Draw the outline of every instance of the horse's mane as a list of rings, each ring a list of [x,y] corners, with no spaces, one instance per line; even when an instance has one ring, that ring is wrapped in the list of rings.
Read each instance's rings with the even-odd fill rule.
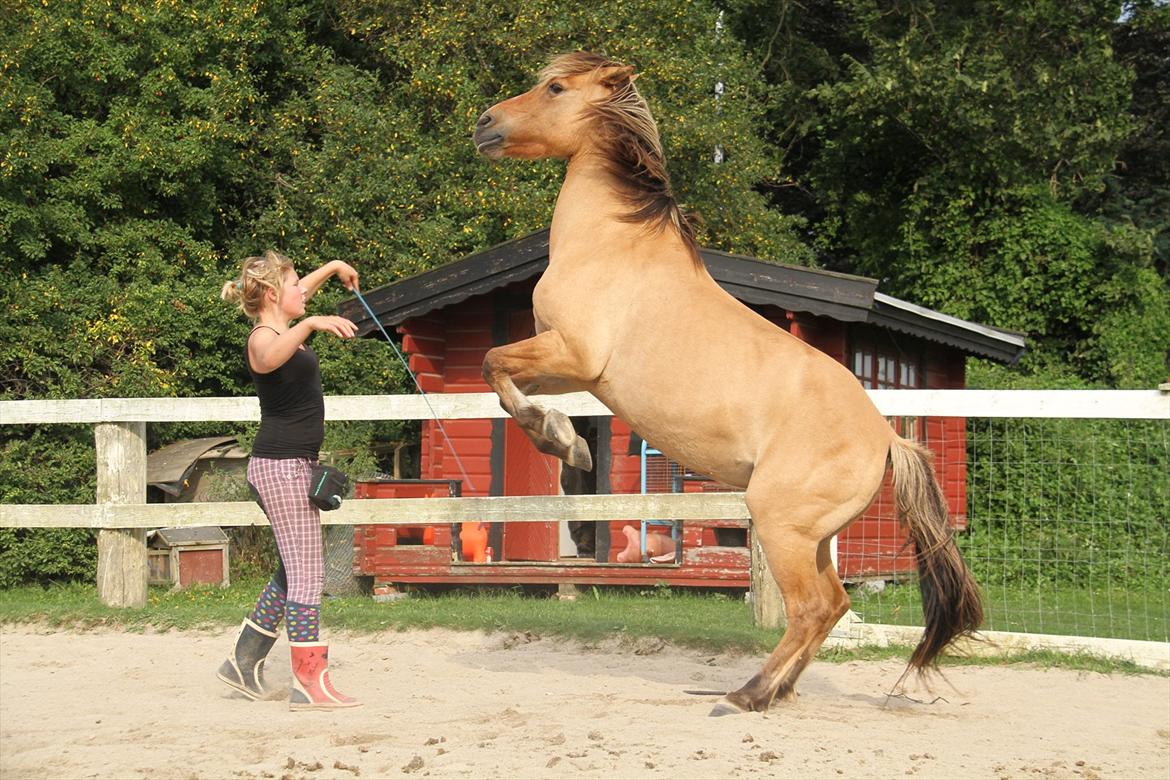
[[[601,147],[606,155],[606,165],[620,192],[633,211],[621,217],[623,221],[644,224],[661,231],[670,225],[677,231],[698,265],[701,261],[690,218],[679,206],[673,194],[656,123],[645,101],[634,85],[632,68],[591,52],[578,51],[556,57],[540,73],[541,82],[615,68],[621,75],[610,84],[612,91],[609,97],[592,105],[589,110],[602,142]]]

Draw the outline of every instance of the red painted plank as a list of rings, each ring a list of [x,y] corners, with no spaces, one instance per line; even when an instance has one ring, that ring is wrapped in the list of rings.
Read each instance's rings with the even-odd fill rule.
[[[488,388],[482,377],[482,362],[477,364],[460,366],[448,365],[446,368],[446,381],[451,384],[483,386],[481,387]]]
[[[444,427],[448,434],[453,440],[468,437],[490,437],[492,429],[491,420],[469,419],[463,420],[450,420],[444,421]]]
[[[447,348],[446,341],[441,338],[434,338],[418,336],[411,334],[407,334],[403,336],[402,347],[402,351],[408,354],[424,354],[438,356],[442,356]]]
[[[409,355],[409,364],[412,371],[416,374],[428,374],[438,376],[442,376],[444,372],[445,359],[441,357],[435,357],[418,353]]]
[[[448,371],[458,370],[462,375],[471,370],[473,377],[481,378],[485,353],[478,350],[459,351],[449,350],[446,354],[447,359],[446,366]]]
[[[443,567],[414,567],[376,575],[375,583],[454,583],[477,584],[556,584],[564,581],[582,584],[643,585],[662,583],[676,586],[693,587],[728,587],[747,588],[751,584],[747,570],[707,569],[667,565],[643,566],[616,566],[557,564],[530,566],[519,564],[485,564],[473,565],[462,564]]]
[[[446,327],[442,317],[426,317],[424,318],[411,318],[397,328],[399,333],[413,335],[422,338],[430,338],[442,340],[446,338]]]
[[[427,374],[423,375],[417,375],[419,386],[426,392],[431,392],[438,393],[444,391],[444,383],[441,378],[432,374]]]
[[[464,330],[450,333],[448,343],[448,349],[476,349],[485,351],[494,345],[489,324],[481,328],[472,330]]]

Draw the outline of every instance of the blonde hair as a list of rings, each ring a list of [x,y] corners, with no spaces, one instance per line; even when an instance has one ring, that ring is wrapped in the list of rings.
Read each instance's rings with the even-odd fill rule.
[[[267,291],[271,289],[275,292],[278,298],[282,292],[284,276],[287,270],[293,270],[293,262],[286,257],[269,249],[261,255],[246,258],[242,263],[239,278],[225,283],[221,291],[221,298],[230,303],[235,303],[248,318],[254,320],[259,318]]]

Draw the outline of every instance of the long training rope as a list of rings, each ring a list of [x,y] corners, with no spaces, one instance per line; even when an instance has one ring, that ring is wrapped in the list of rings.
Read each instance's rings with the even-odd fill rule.
[[[451,441],[441,420],[432,405],[426,393],[421,386],[416,375],[410,369],[407,361],[365,299],[355,287],[352,291],[371,319],[390,345],[428,407],[438,428],[442,435],[448,449],[456,461],[465,482],[471,492],[475,492],[475,487]]]

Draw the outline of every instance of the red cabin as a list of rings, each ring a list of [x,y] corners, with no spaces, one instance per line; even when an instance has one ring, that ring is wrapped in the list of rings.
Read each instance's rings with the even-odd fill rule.
[[[363,526],[355,533],[355,572],[381,583],[503,583],[650,584],[714,587],[748,587],[750,577],[747,532],[739,523],[718,520],[643,525],[629,520],[573,524],[550,519],[548,523],[494,523],[485,528]],[[1011,364],[1024,352],[1021,335],[964,321],[883,295],[873,279],[775,263],[703,249],[701,255],[713,278],[732,295],[780,327],[853,369],[866,388],[963,388],[968,354]],[[420,384],[427,393],[487,392],[480,373],[484,353],[491,347],[534,335],[531,293],[548,260],[548,230],[540,231],[365,294],[383,327],[396,328]],[[616,417],[576,418],[574,422],[593,450],[594,471],[586,475],[536,451],[512,420],[446,420],[447,433],[474,486],[462,485],[460,470],[434,422],[422,422],[420,480],[359,483],[358,497],[449,495],[528,495],[730,490],[663,458]],[[892,578],[916,568],[896,520],[888,485],[863,517],[838,537],[838,569],[845,579]],[[954,418],[896,418],[890,423],[932,448],[955,524],[966,526],[966,421]],[[622,555],[628,544],[642,545],[643,533],[672,535],[674,555]],[[340,311],[359,325],[360,335],[378,335],[374,324],[356,301],[347,301]],[[646,545],[652,551],[670,544]]]

